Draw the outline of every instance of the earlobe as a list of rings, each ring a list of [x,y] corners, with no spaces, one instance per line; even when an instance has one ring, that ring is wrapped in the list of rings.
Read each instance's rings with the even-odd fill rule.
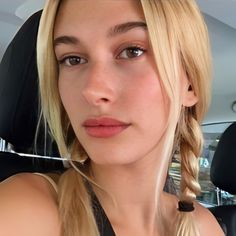
[[[195,93],[193,89],[191,84],[189,83],[187,88],[185,89],[183,98],[182,105],[186,107],[191,107],[195,105],[198,101],[198,98]]]

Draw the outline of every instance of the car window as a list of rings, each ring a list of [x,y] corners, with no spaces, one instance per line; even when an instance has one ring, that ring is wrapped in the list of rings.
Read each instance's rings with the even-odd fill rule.
[[[201,194],[197,198],[198,201],[205,206],[208,207],[219,205],[227,205],[236,203],[236,196],[233,195],[214,186],[210,179],[210,169],[213,157],[219,141],[222,134],[228,127],[233,122],[224,122],[222,123],[206,124],[202,125],[202,129],[204,136],[204,145],[202,153],[199,159],[199,165],[200,169],[199,174],[199,180],[201,187]],[[169,172],[170,175],[174,180],[176,187],[181,185],[179,183],[180,181],[180,164],[178,156],[178,153],[176,153],[171,164]],[[177,193],[179,190],[177,187]]]

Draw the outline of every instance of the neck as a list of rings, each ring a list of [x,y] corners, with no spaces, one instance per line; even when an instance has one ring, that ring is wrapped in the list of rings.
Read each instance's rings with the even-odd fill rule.
[[[124,166],[116,166],[108,165],[110,166],[92,164],[92,170],[95,181],[104,191],[100,190],[99,188],[95,188],[94,190],[100,202],[106,213],[114,228],[117,224],[119,229],[127,226],[137,228],[138,224],[142,229],[146,229],[149,233],[144,235],[155,235],[152,232],[156,231],[158,219],[158,211],[164,184],[165,177],[161,176],[160,169],[160,164],[156,160],[155,163],[140,163]]]

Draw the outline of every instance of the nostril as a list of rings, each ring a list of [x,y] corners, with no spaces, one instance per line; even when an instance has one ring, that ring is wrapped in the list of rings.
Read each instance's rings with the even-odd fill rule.
[[[84,98],[88,103],[92,105],[96,105],[96,106],[100,104],[108,104],[111,100],[111,95],[107,94],[108,95],[104,95],[105,92],[104,91],[96,90],[97,91],[93,90],[86,90],[82,92]]]
[[[109,99],[105,98],[101,98],[102,101],[105,102],[109,102]]]

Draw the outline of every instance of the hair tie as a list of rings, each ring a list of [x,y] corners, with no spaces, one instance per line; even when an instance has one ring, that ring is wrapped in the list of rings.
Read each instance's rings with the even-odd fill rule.
[[[192,212],[194,209],[193,202],[179,201],[178,204],[178,210],[181,212]]]

